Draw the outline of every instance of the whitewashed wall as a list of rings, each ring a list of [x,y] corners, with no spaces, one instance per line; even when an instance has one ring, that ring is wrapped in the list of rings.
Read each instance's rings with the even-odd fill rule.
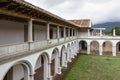
[[[39,25],[34,25],[34,39],[35,41],[39,41],[46,40],[47,36],[46,38],[47,34],[45,33],[47,33],[47,29],[46,28],[48,27]]]
[[[41,67],[41,58],[40,56],[36,63],[35,70]]]
[[[57,38],[57,27],[51,27],[51,28],[53,31],[53,36],[52,34],[54,40],[55,39]]]
[[[21,80],[24,76],[24,70],[21,64],[17,64],[19,65],[15,65],[13,68],[13,80]]]
[[[87,30],[80,30],[79,32],[79,36],[82,37],[87,37],[88,35],[88,34]]]
[[[15,22],[14,21],[0,20],[0,25],[1,23],[0,28],[0,44],[6,44],[13,43],[17,43],[24,42],[24,27],[25,23]]]

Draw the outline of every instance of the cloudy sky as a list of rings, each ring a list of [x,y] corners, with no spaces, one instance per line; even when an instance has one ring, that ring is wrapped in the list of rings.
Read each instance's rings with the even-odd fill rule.
[[[93,24],[105,22],[107,22],[120,21],[120,0],[25,0],[27,1],[46,10],[52,12],[52,13],[57,15],[61,17],[69,20],[70,19],[91,19]]]

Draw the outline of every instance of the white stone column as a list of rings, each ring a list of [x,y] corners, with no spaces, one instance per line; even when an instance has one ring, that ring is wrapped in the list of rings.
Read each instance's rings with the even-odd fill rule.
[[[32,75],[30,75],[30,80],[34,80],[34,74]]]
[[[68,50],[69,54],[68,52],[69,56],[69,62],[73,62],[71,61],[72,57],[71,50],[69,46],[69,52]]]
[[[55,74],[56,74],[60,73],[58,71],[59,65],[59,61],[58,58],[59,60],[58,55],[56,55],[55,60]],[[57,53],[56,52],[56,54],[57,54]]]
[[[103,47],[102,49],[102,45],[103,44],[99,45],[99,55],[103,55],[103,49],[102,51]]]
[[[75,50],[74,45],[73,43],[72,47],[71,51],[72,49],[72,53],[70,54],[72,54],[72,58],[75,58],[74,54],[75,56],[74,48]]]
[[[59,55],[58,60],[58,74],[61,74],[61,71],[60,60],[61,57]]]
[[[59,26],[57,26],[57,36],[58,40],[60,37],[59,32],[60,34]]]
[[[32,20],[31,18],[28,22],[28,42],[33,42],[33,25]]]
[[[116,56],[116,46],[112,46],[112,55],[115,56]]]
[[[100,29],[100,37],[102,37],[102,29]]]
[[[51,24],[47,23],[47,40],[51,39],[50,38],[50,25]]]
[[[78,52],[77,51],[77,44],[76,46],[77,43],[74,44],[75,52],[75,56],[76,56]]]
[[[70,28],[68,28],[68,36],[70,39]]]
[[[67,67],[67,53],[65,51],[65,58],[64,63],[64,67]]]
[[[58,42],[59,44],[60,36],[60,30],[58,25],[57,28],[57,36]]]
[[[79,54],[79,41],[77,44],[77,50]]]
[[[90,29],[88,29],[88,38],[90,35]]]
[[[87,54],[90,54],[90,44],[88,44],[87,47]]]
[[[113,36],[115,37],[116,36],[116,32],[114,28],[113,30]]]
[[[51,63],[48,63],[48,80],[52,80],[51,71]]]
[[[66,28],[64,26],[64,39],[66,39]]]
[[[69,61],[70,62],[72,62],[71,58],[71,54],[70,52]]]
[[[66,63],[67,63],[66,55],[66,51],[63,51],[62,54],[62,67],[67,67]]]
[[[72,39],[73,37],[73,28],[72,30]]]
[[[25,80],[29,80],[30,78],[29,74],[26,68],[24,71],[24,78]]]

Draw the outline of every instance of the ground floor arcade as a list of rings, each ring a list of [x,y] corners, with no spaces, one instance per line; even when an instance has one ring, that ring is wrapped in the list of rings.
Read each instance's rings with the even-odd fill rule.
[[[89,40],[81,39],[83,40],[77,39],[79,40],[74,40],[70,42],[56,46],[53,47],[39,52],[37,52],[31,55],[15,60],[9,62],[1,65],[0,68],[0,80],[50,80],[54,79],[55,76],[59,74],[62,74],[62,69],[66,68],[68,67],[68,63],[72,62],[72,59],[77,55],[79,51],[82,52],[89,54],[106,55],[110,55],[114,56],[119,55],[120,51],[120,44],[119,40],[114,41],[112,40]]]
[[[83,39],[85,40],[80,40],[79,43],[80,47],[79,45],[80,52],[90,54],[105,55],[109,55],[116,56],[120,55],[120,41],[118,40],[89,40],[85,39],[87,40]]]
[[[62,74],[62,72],[61,72],[63,68],[67,68],[68,67],[68,63],[70,63],[71,62],[74,57],[75,59],[75,54],[76,56],[79,50],[78,40],[74,40],[74,41],[59,45],[60,46],[56,46],[43,51],[38,52],[20,59],[14,60],[0,66],[0,70],[1,70],[0,74],[3,74],[1,75],[0,76],[0,80],[50,80],[54,79],[54,77],[58,74]],[[4,71],[3,69],[4,67]]]

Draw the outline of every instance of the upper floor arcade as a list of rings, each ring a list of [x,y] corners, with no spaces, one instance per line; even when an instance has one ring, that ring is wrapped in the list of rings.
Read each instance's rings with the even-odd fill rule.
[[[85,39],[96,40],[100,39],[100,40],[104,39],[117,40],[120,38],[115,36],[115,29],[113,32],[113,36],[107,36],[107,37],[103,35],[102,30],[105,30],[101,28],[99,29],[95,29],[91,28],[91,22],[89,19],[77,20],[66,20],[47,11],[37,7],[31,4],[24,1],[18,0],[3,0],[5,1],[0,1],[0,25],[1,23],[0,30],[0,55],[1,59],[5,57],[5,56],[16,55],[14,54],[19,55],[17,54],[18,52],[20,56],[20,53],[31,51],[39,49],[45,49],[50,47],[53,46],[67,42],[77,39]]]
[[[119,40],[120,38],[120,36],[115,34],[117,33],[116,32],[114,28],[111,35],[109,35],[104,33],[105,28],[94,28],[90,29],[86,29],[85,32],[87,34],[79,35],[79,38],[84,39],[88,39],[101,40]]]
[[[14,0],[3,0],[5,1],[0,1],[0,25],[0,58],[1,60],[7,58],[6,56],[9,56],[16,55],[16,56],[24,54],[31,51],[36,50],[46,49],[46,48],[60,44],[74,40],[78,38],[78,34],[80,27],[80,26],[71,22],[61,18],[49,12],[35,6],[31,4],[24,1]]]

